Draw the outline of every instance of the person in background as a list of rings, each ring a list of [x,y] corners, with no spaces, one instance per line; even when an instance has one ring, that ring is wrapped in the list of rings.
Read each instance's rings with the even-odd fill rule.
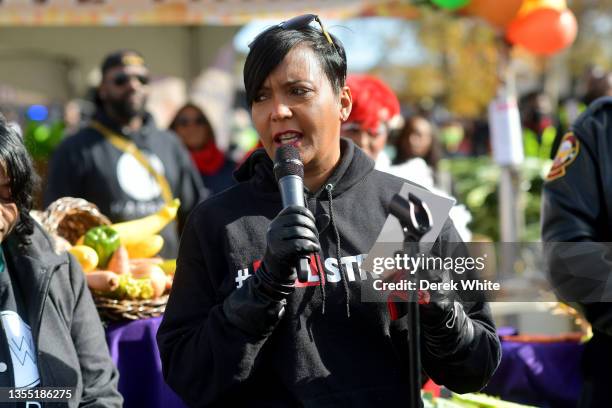
[[[249,112],[244,108],[239,106],[234,109],[231,122],[231,133],[229,146],[226,154],[233,162],[238,164],[245,160],[251,152],[261,146],[258,146],[259,140],[256,130],[253,128]]]
[[[376,169],[416,183],[440,195],[447,196],[449,195],[435,187],[433,171],[422,158],[414,158],[396,165],[391,165],[391,161],[384,149],[389,137],[390,129],[396,127],[397,123],[401,123],[399,100],[395,94],[381,79],[368,75],[348,75],[346,82],[352,94],[352,109],[348,119],[341,125],[341,135],[351,140],[365,152],[368,156],[374,160]],[[450,215],[462,239],[468,242],[471,238],[471,233],[467,227],[472,216],[463,205],[456,205],[450,210]],[[430,126],[429,131],[424,127],[419,141],[425,146],[428,134],[432,135]],[[432,159],[437,159],[440,155],[431,155]]]
[[[523,96],[519,103],[523,136],[523,141],[525,157],[530,157],[544,159],[549,159],[553,157],[555,153],[553,150],[557,133],[552,102],[550,97],[542,91],[533,91]]]
[[[583,386],[579,404],[579,408],[610,407],[610,386],[612,382],[612,310],[612,292],[609,284],[612,270],[612,262],[609,255],[612,238],[612,167],[612,97],[604,97],[594,101],[573,124],[570,131],[563,136],[551,168],[544,183],[542,198],[542,237],[551,280],[558,296],[564,301],[575,306],[592,326],[593,337],[586,343],[582,359]]]
[[[81,105],[81,101],[76,99],[72,99],[64,105],[63,119],[64,129],[64,135],[66,136],[71,135],[77,132],[84,124],[82,120],[83,116]]]
[[[551,159],[554,159],[554,156],[558,150],[563,136],[568,132],[578,116],[584,112],[590,103],[599,98],[606,96],[612,96],[612,72],[604,69],[598,66],[592,66],[587,68],[580,83],[580,88],[584,88],[582,91],[582,97],[570,96],[559,102],[557,132],[555,141],[553,145]]]
[[[456,118],[449,118],[438,123],[437,130],[443,149],[444,157],[463,157],[470,156],[472,151],[472,142],[470,139],[470,129],[469,122],[467,123]],[[430,116],[422,115],[426,117]]]
[[[584,96],[583,97],[583,103],[588,106],[596,99],[606,96],[612,96],[612,71],[606,70],[600,67],[596,66],[590,69],[587,74]]]
[[[407,119],[394,144],[397,152],[392,165],[387,172],[416,182],[437,194],[451,198],[450,192],[442,190],[436,181],[436,176],[438,163],[442,156],[442,147],[431,122],[425,116],[415,115]],[[472,236],[468,226],[473,217],[463,204],[456,204],[451,208],[449,215],[463,240],[470,241]]]
[[[423,116],[415,115],[407,119],[394,144],[396,151],[392,169],[395,174],[401,173],[406,174],[415,173],[421,175],[424,186],[433,187],[435,183],[435,177],[438,163],[442,155],[442,149],[439,141],[434,132],[433,126],[429,120]]]
[[[339,407],[406,406],[409,396],[409,370],[415,362],[409,359],[408,315],[392,316],[385,304],[361,301],[361,293],[371,287],[372,275],[358,269],[360,260],[370,251],[389,215],[388,202],[407,183],[403,179],[375,170],[373,160],[347,138],[341,138],[341,124],[348,119],[352,103],[351,91],[345,84],[347,64],[343,44],[323,29],[318,15],[302,15],[267,29],[252,42],[245,64],[244,77],[248,106],[264,148],[254,151],[235,174],[239,183],[199,205],[190,217],[183,234],[172,291],[157,336],[165,380],[190,407]],[[499,362],[501,348],[487,303],[451,301],[420,304],[423,368],[432,379],[460,393],[481,389],[488,382]],[[305,206],[294,205],[283,208],[272,160],[281,146],[293,145],[303,164]],[[438,241],[443,256],[450,255],[461,240],[451,222],[446,219]],[[298,282],[295,266],[302,256],[311,259],[307,282]],[[321,30],[309,24],[315,21],[321,25]]]
[[[0,386],[27,389],[35,387],[75,387],[75,395],[66,406],[73,407],[122,407],[122,398],[118,391],[118,373],[111,360],[105,340],[105,334],[82,271],[77,261],[65,252],[59,255],[54,252],[52,240],[30,215],[35,184],[37,180],[31,161],[21,138],[0,114],[0,379]]]
[[[169,128],[176,133],[188,150],[194,163],[199,171],[205,187],[213,194],[222,191],[235,183],[232,176],[236,164],[220,150],[217,146],[213,129],[203,110],[193,103],[188,103],[180,108],[171,123]]]
[[[353,101],[352,110],[347,120],[341,126],[341,135],[351,140],[358,146],[371,158],[375,161],[375,169],[386,172],[412,181],[424,187],[431,189],[434,185],[432,173],[423,160],[416,160],[404,167],[391,166],[391,160],[385,150],[390,131],[397,123],[401,122],[399,101],[396,95],[382,80],[370,75],[347,75],[346,85],[350,88]]]
[[[395,142],[396,155],[392,164],[400,164],[410,159],[417,157],[424,159],[427,164],[433,169],[437,168],[438,162],[441,158],[442,153],[440,144],[434,132],[433,126],[429,120],[423,116],[415,115],[407,119],[401,132]]]
[[[205,189],[186,149],[174,134],[157,128],[152,117],[144,108],[149,92],[149,71],[141,54],[130,50],[120,50],[107,55],[102,64],[102,80],[96,95],[97,110],[92,121],[73,136],[65,139],[54,153],[49,166],[48,181],[44,196],[44,206],[63,196],[79,197],[94,203],[113,223],[140,218],[152,214],[174,198],[181,200],[178,216],[178,225],[175,221],[162,230],[164,245],[160,255],[166,258],[175,258],[178,251],[179,226],[183,225],[192,208],[205,197]]]
[[[381,80],[373,76],[352,74],[347,76],[346,83],[351,91],[353,99],[353,106],[348,119],[341,126],[342,136],[350,139],[375,161],[377,170],[385,171],[390,166],[391,161],[384,149],[388,140],[390,131],[397,123],[400,118],[400,104],[394,92]]]

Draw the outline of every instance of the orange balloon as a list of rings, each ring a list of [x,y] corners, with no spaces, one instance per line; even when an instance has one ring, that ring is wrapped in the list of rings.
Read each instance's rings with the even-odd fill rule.
[[[517,17],[521,17],[531,13],[531,12],[536,10],[545,8],[557,10],[561,12],[567,8],[567,4],[565,0],[524,0],[516,16]]]
[[[513,44],[522,46],[534,54],[548,55],[554,54],[572,44],[576,37],[577,33],[577,22],[573,13],[568,9],[561,11],[549,8],[540,8],[513,20],[508,27],[506,35],[507,39]]]
[[[480,17],[487,21],[494,26],[501,28],[505,28],[513,19],[521,7],[523,0],[473,0],[465,7],[461,11],[466,14]]]

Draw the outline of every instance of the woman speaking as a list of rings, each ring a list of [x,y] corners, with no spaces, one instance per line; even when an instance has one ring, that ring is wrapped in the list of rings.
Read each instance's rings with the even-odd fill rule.
[[[361,302],[362,285],[371,285],[371,276],[359,268],[362,258],[368,253],[388,216],[387,204],[406,181],[375,170],[373,161],[349,140],[339,138],[341,125],[351,113],[351,94],[345,83],[347,66],[344,48],[338,40],[326,32],[318,16],[304,14],[265,30],[252,42],[244,70],[247,103],[264,148],[254,152],[235,174],[239,184],[205,201],[192,213],[182,236],[174,284],[158,336],[165,380],[191,406],[250,407],[405,406],[408,397],[407,318],[391,321],[386,304]],[[464,307],[451,303],[421,305],[422,367],[431,378],[457,392],[476,391],[484,386],[497,366],[501,350],[487,305],[476,302]],[[303,165],[305,206],[283,206],[272,166],[277,149],[289,144],[297,148]],[[311,271],[305,281],[297,280],[295,265],[304,257],[310,257]],[[461,241],[449,220],[440,235],[440,241]]]

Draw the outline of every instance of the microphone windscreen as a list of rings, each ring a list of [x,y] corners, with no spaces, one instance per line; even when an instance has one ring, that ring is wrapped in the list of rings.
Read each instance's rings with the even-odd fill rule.
[[[291,145],[284,145],[277,148],[275,155],[274,173],[277,181],[286,176],[292,175],[302,177],[303,179],[304,173],[303,165],[300,159],[299,152],[297,148]]]

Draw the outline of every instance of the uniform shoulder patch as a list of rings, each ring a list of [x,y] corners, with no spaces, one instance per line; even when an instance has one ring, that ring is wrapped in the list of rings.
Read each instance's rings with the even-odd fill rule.
[[[571,132],[569,132],[563,136],[553,162],[551,169],[546,177],[546,181],[552,181],[565,175],[566,169],[575,159],[579,153],[580,143],[577,137]]]

